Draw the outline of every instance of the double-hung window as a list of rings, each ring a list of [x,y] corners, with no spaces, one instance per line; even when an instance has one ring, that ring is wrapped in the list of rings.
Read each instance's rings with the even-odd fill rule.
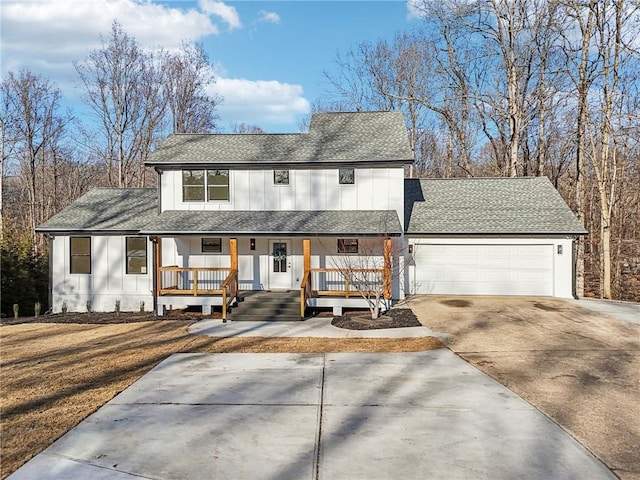
[[[183,188],[183,201],[205,201],[205,192],[207,201],[222,201],[229,200],[229,170],[185,170],[182,172]]]
[[[147,239],[144,237],[126,237],[126,274],[147,274]]]
[[[91,237],[70,237],[70,274],[91,274]]]

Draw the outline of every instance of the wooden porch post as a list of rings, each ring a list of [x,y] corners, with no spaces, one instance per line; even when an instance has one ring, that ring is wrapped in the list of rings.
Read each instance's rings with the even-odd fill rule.
[[[308,239],[303,239],[303,245],[304,267],[304,272],[306,272],[310,271],[311,266],[310,249],[310,240]]]
[[[385,238],[384,241],[383,253],[384,257],[383,288],[383,295],[385,299],[391,299],[391,263],[392,241],[390,238]]]
[[[153,293],[159,297],[163,286],[162,283],[161,267],[162,265],[162,245],[161,241],[162,241],[161,237],[156,236],[154,240],[156,245],[155,252],[156,255],[155,260],[155,264],[156,270],[155,274],[157,279],[157,291]]]
[[[231,270],[238,270],[238,252],[237,239],[235,238],[230,238],[229,242],[230,250],[230,254]]]

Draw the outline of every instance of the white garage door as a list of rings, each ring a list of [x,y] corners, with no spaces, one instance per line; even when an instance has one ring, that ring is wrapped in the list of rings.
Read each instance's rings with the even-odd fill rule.
[[[435,245],[419,244],[414,246],[415,272],[415,293],[426,294],[493,295],[530,295],[553,296],[553,245]]]

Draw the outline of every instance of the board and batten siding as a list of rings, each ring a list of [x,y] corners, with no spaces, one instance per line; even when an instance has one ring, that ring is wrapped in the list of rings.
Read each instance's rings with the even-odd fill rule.
[[[355,168],[355,183],[351,185],[338,184],[338,169],[290,169],[290,185],[273,185],[273,170],[239,170],[229,169],[229,184],[230,197],[229,201],[183,202],[182,197],[182,170],[163,170],[160,177],[161,199],[161,211],[174,210],[249,210],[253,211],[288,210],[395,210],[402,225],[404,214],[404,168]]]
[[[153,307],[152,286],[152,244],[147,240],[147,274],[126,274],[126,236],[116,235],[86,235],[78,234],[77,237],[91,237],[91,274],[70,274],[70,237],[66,235],[57,235],[52,239],[51,250],[51,275],[53,280],[51,295],[53,313],[60,313],[65,302],[69,312],[87,312],[87,301],[90,301],[91,311],[114,312],[116,300],[120,301],[120,311],[139,311],[141,302],[145,303],[144,307],[146,311],[152,311]]]

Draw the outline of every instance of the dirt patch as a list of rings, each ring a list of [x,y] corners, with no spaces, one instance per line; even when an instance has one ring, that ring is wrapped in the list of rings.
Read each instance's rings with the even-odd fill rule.
[[[551,305],[537,302],[536,302],[532,305],[536,308],[546,311],[558,311],[562,310],[562,309],[556,306]]]
[[[6,477],[171,354],[186,352],[225,353],[234,352],[246,353],[259,352],[277,353],[374,352],[396,352],[429,350],[444,347],[436,338],[394,339],[265,338],[257,337],[235,338],[220,338],[190,335],[187,330],[192,320],[132,321],[113,323],[113,319],[104,318],[98,323],[87,314],[81,314],[83,322],[45,323],[31,321],[17,325],[3,325],[0,329],[2,348],[0,355],[0,427],[2,434],[0,457],[0,479]]]
[[[422,325],[417,318],[411,309],[405,308],[393,308],[377,319],[371,319],[369,314],[358,312],[348,312],[341,316],[332,318],[332,325],[340,328],[354,330],[387,329],[392,328],[419,327]]]
[[[13,325],[27,323],[45,323],[68,324],[122,324],[155,321],[173,321],[177,320],[194,322],[206,318],[221,318],[221,313],[219,312],[209,315],[202,315],[199,310],[188,308],[181,310],[172,310],[166,317],[157,317],[151,312],[122,312],[118,315],[113,312],[73,312],[54,314],[42,315],[38,317],[6,317],[0,319],[0,325]]]
[[[443,300],[439,302],[442,304],[451,307],[460,308],[472,307],[472,302],[467,300],[457,299],[452,299],[448,300]]]

